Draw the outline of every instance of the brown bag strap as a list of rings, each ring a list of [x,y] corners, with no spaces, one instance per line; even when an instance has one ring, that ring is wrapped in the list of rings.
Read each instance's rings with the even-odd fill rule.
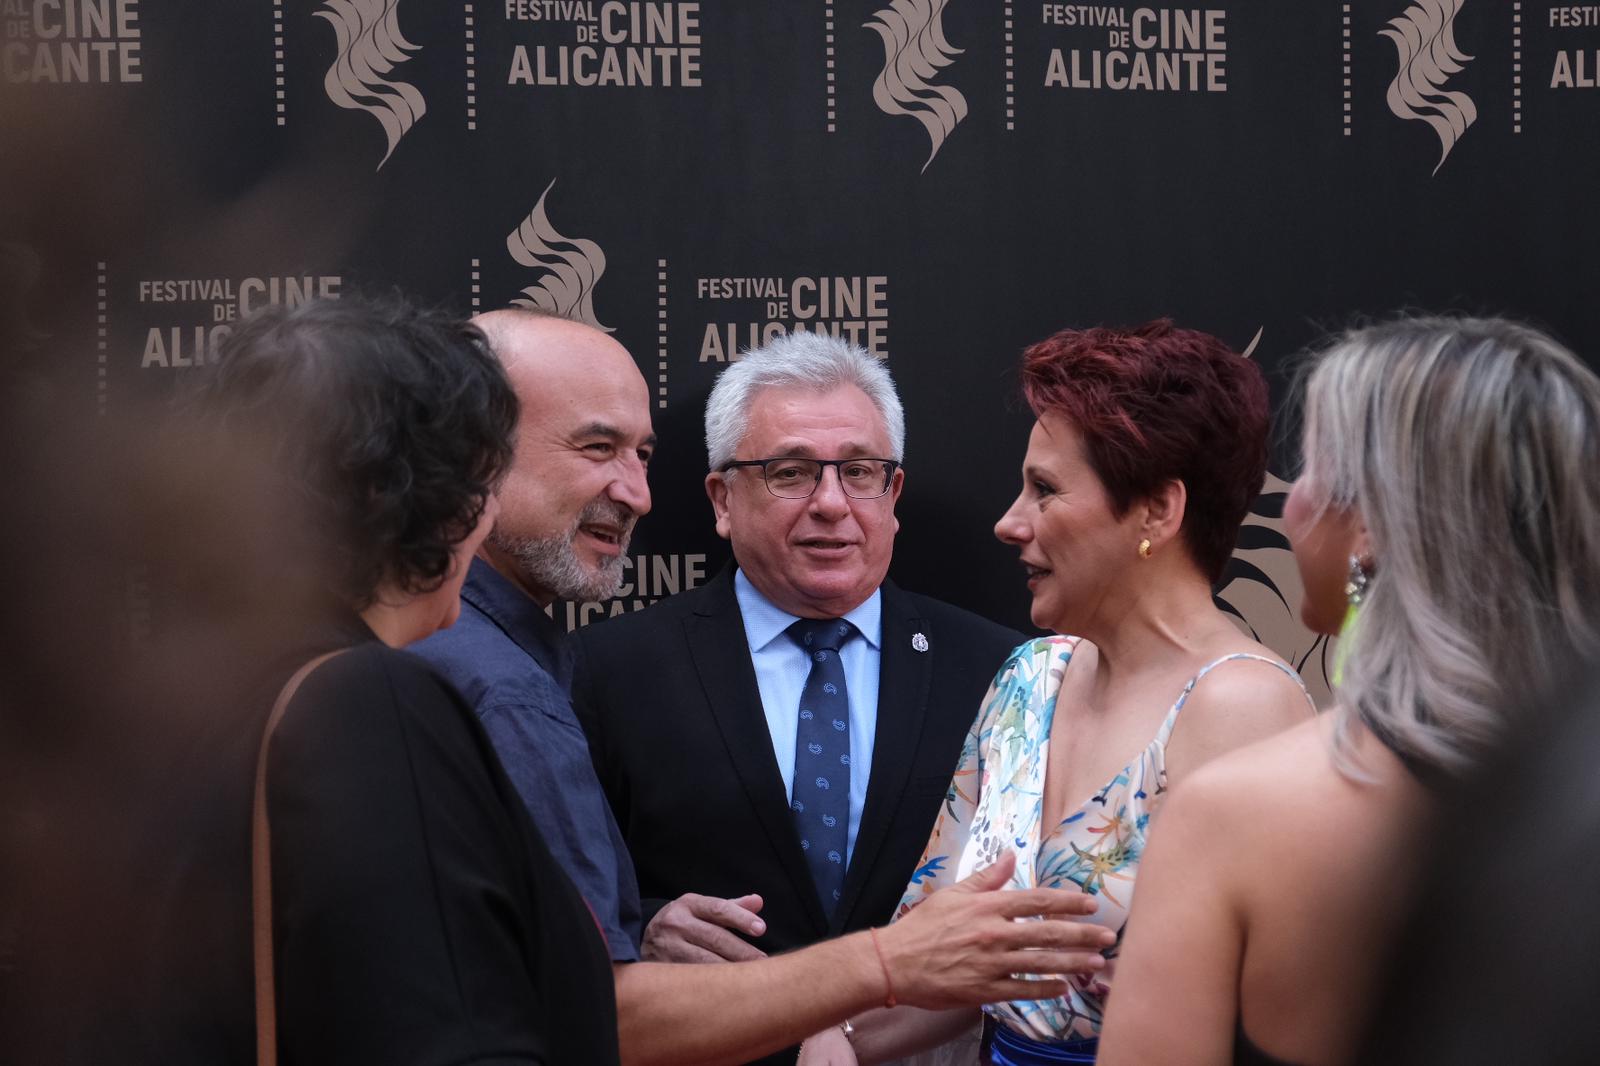
[[[258,1066],[277,1066],[275,975],[274,970],[270,836],[266,794],[267,763],[270,740],[288,705],[303,681],[319,666],[340,653],[341,649],[316,657],[297,670],[284,685],[267,720],[260,743],[255,773],[251,836],[252,850],[252,896],[254,983]]]

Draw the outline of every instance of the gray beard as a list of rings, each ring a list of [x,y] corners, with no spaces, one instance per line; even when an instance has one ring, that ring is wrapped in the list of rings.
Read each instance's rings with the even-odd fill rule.
[[[598,568],[590,569],[577,556],[574,545],[579,526],[593,517],[591,504],[566,534],[545,538],[519,537],[494,529],[487,539],[495,548],[515,559],[525,580],[561,599],[580,602],[604,600],[616,596],[623,579],[622,559],[626,556],[630,536],[631,514],[625,520],[619,556],[603,561]]]

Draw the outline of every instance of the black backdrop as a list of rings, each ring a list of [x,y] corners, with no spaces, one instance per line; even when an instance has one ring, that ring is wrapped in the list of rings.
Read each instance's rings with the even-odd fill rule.
[[[990,527],[1012,496],[1029,420],[1013,397],[1019,348],[1060,327],[1171,317],[1253,350],[1284,399],[1291,357],[1333,327],[1403,307],[1509,313],[1545,324],[1589,358],[1600,346],[1595,189],[1600,187],[1600,8],[1526,0],[1214,0],[1208,8],[999,0],[708,0],[685,2],[358,0],[0,0],[0,157],[7,247],[35,273],[28,311],[57,354],[36,369],[62,406],[84,417],[139,412],[162,398],[228,319],[262,301],[393,286],[464,312],[524,300],[588,316],[628,346],[657,394],[656,508],[637,535],[635,580],[615,604],[557,608],[574,625],[705,579],[725,558],[702,493],[701,404],[724,359],[772,329],[836,327],[887,356],[905,397],[910,432],[896,579],[1015,624],[1026,625],[1026,590]],[[1282,482],[1271,480],[1220,595],[1278,649],[1303,662],[1320,648],[1294,621],[1298,594],[1278,527]],[[1286,447],[1273,471],[1290,476]]]

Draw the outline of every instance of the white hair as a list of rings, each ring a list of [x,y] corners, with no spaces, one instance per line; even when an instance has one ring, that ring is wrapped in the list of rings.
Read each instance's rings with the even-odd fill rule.
[[[882,418],[892,453],[881,458],[903,461],[905,431],[903,410],[893,380],[883,363],[858,346],[831,335],[802,331],[778,336],[760,348],[749,351],[720,374],[710,394],[705,412],[705,434],[710,469],[716,471],[732,460],[748,429],[749,411],[757,393],[766,388],[802,388],[822,393],[848,384],[859,388],[871,401]]]
[[[1335,738],[1336,761],[1350,777],[1365,776],[1354,766],[1351,729],[1358,721],[1416,768],[1453,774],[1466,769],[1503,733],[1518,695],[1559,678],[1600,648],[1600,382],[1569,350],[1539,330],[1501,319],[1411,318],[1350,332],[1321,356],[1310,373],[1305,400],[1305,476],[1322,506],[1357,511],[1372,538],[1373,570],[1355,624],[1344,637]]]

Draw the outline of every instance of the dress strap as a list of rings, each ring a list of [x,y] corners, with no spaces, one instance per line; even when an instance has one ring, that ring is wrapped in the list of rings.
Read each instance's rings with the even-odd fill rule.
[[[1312,712],[1316,712],[1315,704],[1298,673],[1290,667],[1276,659],[1254,653],[1236,652],[1221,657],[1205,665],[1188,681],[1159,730],[1155,742],[1164,748],[1175,725],[1180,712],[1195,686],[1213,669],[1225,663],[1236,660],[1252,660],[1268,664],[1278,669],[1294,681],[1305,697]]]

